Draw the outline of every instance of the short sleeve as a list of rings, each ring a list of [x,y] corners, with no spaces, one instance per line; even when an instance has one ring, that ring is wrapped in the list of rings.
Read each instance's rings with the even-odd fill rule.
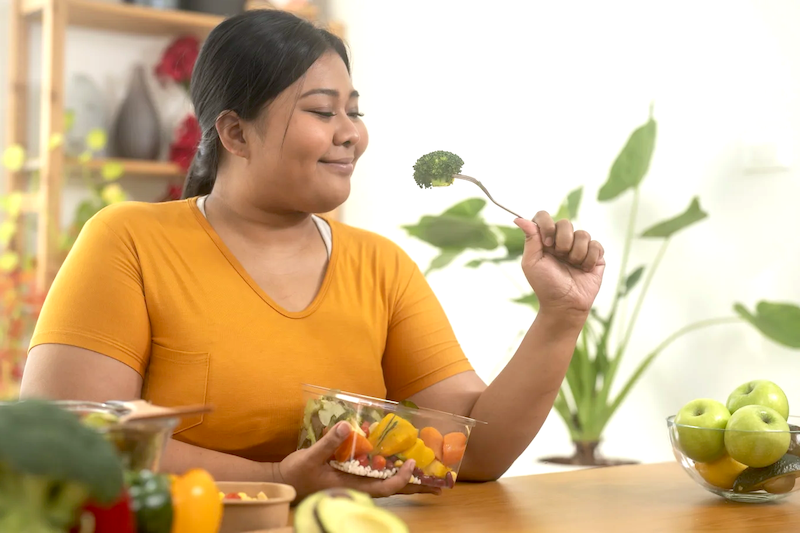
[[[30,348],[43,344],[63,344],[87,349],[109,356],[131,367],[143,376],[148,362],[150,347],[150,325],[145,301],[141,270],[132,237],[125,230],[115,231],[106,219],[112,219],[107,207],[86,223],[58,273],[47,295],[31,341]]]
[[[452,327],[440,303],[424,276],[415,263],[408,258],[410,276],[406,276],[407,284],[400,288],[390,319],[383,362],[383,368],[388,398],[400,401],[409,397],[432,385],[457,374],[473,370],[454,334]]]

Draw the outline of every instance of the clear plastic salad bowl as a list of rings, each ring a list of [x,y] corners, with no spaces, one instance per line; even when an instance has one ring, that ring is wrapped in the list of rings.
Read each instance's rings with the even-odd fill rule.
[[[174,417],[125,421],[122,425],[116,419],[128,413],[128,409],[112,402],[100,403],[77,401],[55,401],[54,403],[65,409],[76,413],[84,423],[106,436],[116,448],[126,470],[139,471],[144,469],[156,472],[160,470],[161,458],[174,429],[181,419]]]
[[[409,403],[401,403],[309,385],[303,385],[303,396],[305,404],[303,423],[299,437],[298,449],[309,448],[339,422],[348,421],[354,429],[330,460],[330,465],[338,470],[360,476],[385,479],[395,475],[405,461],[412,459],[417,463],[410,483],[451,489],[455,484],[472,429],[480,422],[473,419],[415,406]]]

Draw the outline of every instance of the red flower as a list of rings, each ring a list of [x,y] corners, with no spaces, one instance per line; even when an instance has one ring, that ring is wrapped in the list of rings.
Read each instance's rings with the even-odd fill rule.
[[[169,184],[165,194],[161,201],[171,201],[180,200],[182,196],[183,190],[183,184]]]
[[[188,115],[181,124],[176,134],[175,140],[171,143],[170,148],[169,159],[180,166],[184,172],[188,171],[190,165],[193,159],[202,136],[202,133],[198,122],[194,115]]]
[[[193,68],[199,53],[199,43],[198,39],[192,36],[184,36],[174,41],[164,52],[159,63],[155,69],[155,75],[163,81],[170,80],[184,85],[188,87],[192,74]]]

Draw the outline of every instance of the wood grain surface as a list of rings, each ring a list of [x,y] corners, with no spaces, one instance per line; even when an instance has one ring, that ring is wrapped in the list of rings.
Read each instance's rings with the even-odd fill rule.
[[[683,533],[692,532],[761,533],[800,532],[800,497],[795,493],[777,503],[759,504],[731,503],[706,491],[689,478],[676,462],[610,467],[504,479],[496,483],[472,484],[459,482],[454,489],[446,491],[440,496],[425,495],[399,496],[376,500],[377,504],[394,512],[407,523],[412,532],[428,533],[449,532],[485,532],[496,533],[533,532],[559,533],[574,532],[638,532]]]

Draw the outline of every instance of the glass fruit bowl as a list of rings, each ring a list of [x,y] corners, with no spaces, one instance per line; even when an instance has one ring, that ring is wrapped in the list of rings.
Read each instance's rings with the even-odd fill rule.
[[[354,429],[331,458],[330,465],[338,470],[359,476],[386,479],[396,474],[404,461],[412,459],[417,463],[410,483],[451,489],[456,481],[471,431],[479,421],[466,417],[418,407],[406,402],[401,403],[303,384],[303,397],[305,404],[303,423],[299,437],[298,450],[310,447],[339,422],[348,421]]]
[[[134,471],[149,470],[153,472],[159,472],[161,458],[174,429],[179,422],[179,418],[173,417],[153,419],[134,420],[118,423],[118,418],[129,413],[129,409],[114,402],[101,403],[77,401],[56,401],[52,402],[79,415],[83,423],[103,434],[114,444],[121,458],[124,469]]]
[[[770,414],[761,409],[753,408],[751,421],[741,429],[702,427],[675,423],[675,416],[667,417],[667,424],[674,455],[688,475],[700,486],[712,493],[732,501],[745,502],[763,502],[779,500],[800,489],[800,484],[797,480],[800,475],[800,416],[789,416],[787,421],[770,419]]]

